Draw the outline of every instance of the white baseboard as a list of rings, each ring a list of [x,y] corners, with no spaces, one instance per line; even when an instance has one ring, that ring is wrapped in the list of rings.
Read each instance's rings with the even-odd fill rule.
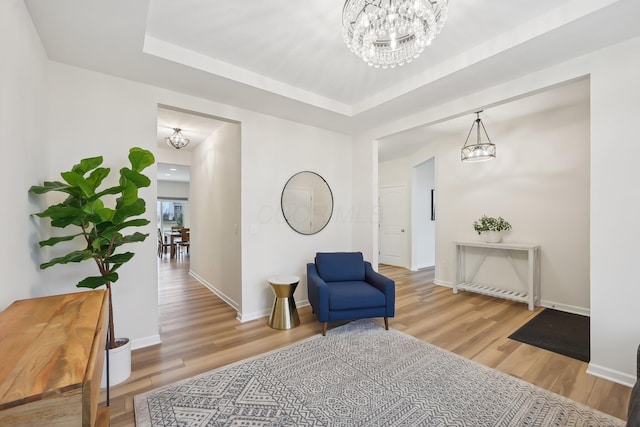
[[[451,282],[445,281],[440,280],[436,278],[433,283],[440,286],[444,286],[446,287],[453,288],[453,284]]]
[[[249,313],[244,313],[238,312],[236,319],[242,323],[243,323],[259,319],[265,317],[269,316],[271,314],[272,308],[265,309]],[[309,300],[303,300],[301,301],[296,301],[296,307],[303,307],[309,305]]]
[[[270,315],[271,311],[271,309],[264,309],[262,310],[261,310],[249,313],[242,313],[238,311],[237,314],[236,318],[239,322],[243,323],[259,319]]]
[[[151,336],[139,338],[131,341],[131,350],[134,350],[151,346],[161,344],[161,339],[159,333]]]
[[[432,265],[421,264],[423,265],[412,265],[410,268],[410,270],[415,272],[420,270],[431,269],[435,269],[435,265],[431,264]]]
[[[220,298],[237,312],[236,318],[239,322],[244,323],[262,318],[270,315],[272,308],[267,308],[249,313],[242,313],[238,304],[231,298],[226,295],[214,286],[196,274],[189,270],[189,274],[210,290],[212,292]],[[299,307],[309,305],[308,299],[295,303]]]
[[[632,388],[636,381],[636,377],[622,372],[617,371],[601,366],[589,363],[588,367],[586,371],[588,374],[621,384]]]
[[[590,316],[590,309],[588,308],[579,307],[560,303],[544,300],[540,302],[541,307],[549,308],[557,310],[586,316]]]
[[[226,295],[221,291],[198,275],[190,270],[189,274],[206,287],[212,292],[220,298],[235,310],[238,311],[240,306],[231,298]]]

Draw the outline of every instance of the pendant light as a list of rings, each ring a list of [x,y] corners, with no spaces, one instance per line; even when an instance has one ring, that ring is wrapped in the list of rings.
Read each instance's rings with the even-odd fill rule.
[[[464,162],[479,162],[494,159],[496,156],[496,146],[492,143],[480,118],[479,115],[483,110],[475,112],[476,118],[472,125],[464,145],[461,151],[461,160]],[[470,136],[474,128],[476,126],[476,144],[468,144]],[[482,142],[482,138],[480,128],[482,128],[488,142]]]
[[[190,140],[184,137],[181,132],[181,128],[173,128],[174,132],[171,136],[164,138],[167,144],[177,149],[183,148],[189,144]]]

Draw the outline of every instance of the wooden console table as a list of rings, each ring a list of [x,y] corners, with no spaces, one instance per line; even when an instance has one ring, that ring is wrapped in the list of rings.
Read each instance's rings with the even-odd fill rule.
[[[496,243],[474,242],[454,242],[455,250],[455,268],[453,290],[454,295],[459,290],[464,290],[501,298],[527,303],[529,310],[534,310],[535,306],[539,305],[540,295],[540,259],[539,255],[540,247],[536,245],[520,243]],[[504,253],[524,287],[524,291],[516,291],[506,290],[490,286],[476,284],[472,282],[490,250],[499,250]],[[526,278],[521,277],[510,254],[513,251],[523,251],[527,253],[528,259],[528,274]],[[484,248],[480,257],[467,279],[465,267],[465,248]]]
[[[108,407],[98,408],[107,331],[108,295],[106,289],[83,292],[22,300],[16,301],[0,313],[0,351],[2,358],[0,365],[0,425],[23,426],[84,426],[109,425]]]

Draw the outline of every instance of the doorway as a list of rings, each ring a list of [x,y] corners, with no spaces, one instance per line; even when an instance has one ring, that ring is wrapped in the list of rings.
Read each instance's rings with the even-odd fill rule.
[[[158,134],[157,143],[159,212],[158,227],[169,229],[181,221],[183,226],[190,228],[188,258],[190,274],[236,309],[240,307],[242,290],[241,257],[241,231],[239,225],[241,221],[241,181],[240,177],[241,157],[240,123],[205,114],[164,105],[158,105]],[[178,127],[184,137],[190,140],[187,146],[177,150],[164,141]],[[169,182],[181,174],[181,167],[185,169],[185,182]],[[161,164],[169,164],[169,170],[161,170]]]
[[[406,227],[407,217],[406,213],[407,197],[406,198],[407,190],[405,185],[399,186],[383,187],[379,189],[379,226],[380,230],[379,235],[379,262],[385,264],[397,266],[406,266],[407,262],[407,238]]]
[[[413,167],[412,200],[411,199],[412,213],[411,242],[411,269],[415,271],[421,269],[434,267],[436,254],[436,231],[437,211],[436,207],[437,193],[435,187],[435,157],[430,159]]]

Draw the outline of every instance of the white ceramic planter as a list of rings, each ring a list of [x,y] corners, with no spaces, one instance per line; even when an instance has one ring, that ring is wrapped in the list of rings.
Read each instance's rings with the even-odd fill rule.
[[[124,382],[131,374],[131,344],[129,339],[123,338],[125,339],[117,339],[117,341],[126,340],[126,344],[109,350],[109,376],[110,380],[109,385],[110,387]],[[101,384],[101,388],[106,388],[106,372],[107,362],[105,358],[103,368],[103,372]]]
[[[485,242],[492,243],[497,243],[501,242],[502,238],[502,232],[498,231],[488,231],[482,233],[481,236]]]

